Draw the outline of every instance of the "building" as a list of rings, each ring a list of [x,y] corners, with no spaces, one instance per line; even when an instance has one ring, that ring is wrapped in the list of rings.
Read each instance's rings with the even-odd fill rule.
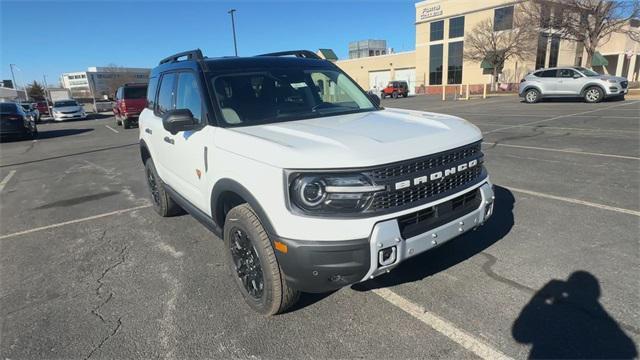
[[[497,31],[508,29],[512,26],[514,13],[519,11],[520,1],[506,0],[486,0],[482,1],[460,0],[428,0],[415,3],[415,50],[411,51],[363,58],[352,58],[350,51],[348,60],[340,60],[335,63],[345,71],[365,89],[382,88],[389,80],[406,80],[414,92],[423,93],[441,93],[443,85],[455,85],[446,90],[451,92],[456,91],[463,84],[470,84],[472,92],[492,82],[492,70],[485,61],[471,61],[464,58],[465,48],[465,35],[479,23],[486,19],[493,19]],[[564,40],[541,32],[538,42],[537,53],[524,61],[507,61],[500,75],[500,83],[512,88],[516,87],[522,77],[527,73],[541,67],[585,65],[587,56],[585,50],[574,42]],[[594,58],[594,70],[602,73],[628,77],[629,81],[637,81],[640,68],[640,44],[624,34],[613,34],[608,41],[599,48]],[[631,22],[628,26],[640,26],[637,22]]]
[[[89,67],[87,71],[66,73],[62,74],[60,80],[62,87],[70,90],[74,98],[81,99],[93,98],[94,94],[96,98],[113,97],[115,92],[119,86],[125,83],[134,83],[132,82],[144,83],[148,82],[148,78],[151,70],[147,68],[98,67]]]
[[[15,101],[26,100],[26,94],[24,90],[19,90],[15,89],[12,87],[8,87],[0,86],[0,100],[5,101]]]
[[[352,59],[368,57],[383,55],[387,54],[387,45],[386,40],[374,40],[370,39],[368,40],[355,41],[349,43],[349,58]]]

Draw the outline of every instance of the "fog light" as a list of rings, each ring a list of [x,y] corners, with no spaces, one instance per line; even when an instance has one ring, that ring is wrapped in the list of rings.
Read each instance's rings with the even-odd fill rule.
[[[378,255],[379,265],[382,266],[386,266],[392,264],[396,261],[397,255],[397,250],[395,246],[392,247],[383,249],[379,251]]]

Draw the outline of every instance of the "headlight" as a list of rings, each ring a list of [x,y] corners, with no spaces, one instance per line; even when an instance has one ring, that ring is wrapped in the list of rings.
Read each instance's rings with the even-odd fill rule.
[[[291,205],[306,212],[317,214],[340,213],[356,213],[365,211],[370,204],[375,192],[384,190],[385,186],[376,186],[364,174],[329,174],[295,173],[290,176],[289,189]]]
[[[608,79],[606,80],[610,83],[617,83],[617,80],[613,79]]]

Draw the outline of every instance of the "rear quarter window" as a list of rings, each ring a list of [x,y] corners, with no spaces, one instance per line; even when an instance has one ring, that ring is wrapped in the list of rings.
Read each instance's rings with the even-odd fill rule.
[[[150,79],[147,90],[147,105],[146,107],[151,110],[153,110],[155,105],[155,97],[156,97],[158,81],[158,77],[152,77],[154,78],[150,78]]]

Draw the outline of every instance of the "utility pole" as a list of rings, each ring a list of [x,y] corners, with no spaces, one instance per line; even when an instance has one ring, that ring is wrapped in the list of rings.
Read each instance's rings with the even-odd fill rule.
[[[19,91],[15,76],[13,68],[14,68],[15,64],[10,64],[9,63],[11,72],[13,83],[14,90],[15,88],[17,92]],[[28,97],[26,93],[26,88],[24,89],[25,93],[25,101]],[[19,99],[19,96],[18,97]]]
[[[45,101],[47,106],[47,110],[49,114],[49,116],[52,116],[51,112],[51,108],[49,104],[49,97],[47,94],[48,87],[47,83],[46,76],[44,73],[43,75],[45,94]]]
[[[227,12],[231,15],[232,28],[234,45],[235,54],[236,58],[238,56],[237,43],[236,37],[235,24],[234,15],[236,11],[236,9],[232,9]]]

